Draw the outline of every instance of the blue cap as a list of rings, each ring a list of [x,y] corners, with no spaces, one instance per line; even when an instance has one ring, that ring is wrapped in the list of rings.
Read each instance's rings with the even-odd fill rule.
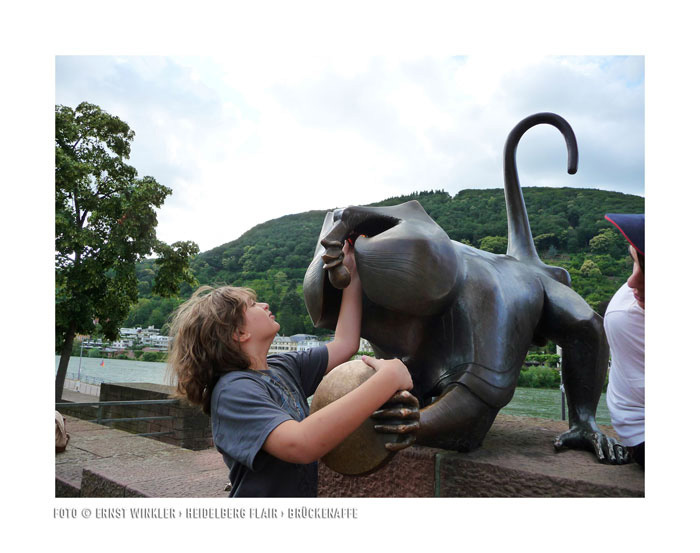
[[[630,244],[640,253],[644,256],[645,214],[606,214],[605,219],[612,223],[623,235]]]

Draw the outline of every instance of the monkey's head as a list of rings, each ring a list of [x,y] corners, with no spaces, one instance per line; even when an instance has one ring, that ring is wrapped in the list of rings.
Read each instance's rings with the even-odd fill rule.
[[[306,272],[303,288],[306,306],[315,326],[334,329],[337,321],[344,282],[341,274],[332,275],[343,271],[341,247],[346,239],[354,244],[356,265],[365,299],[388,310],[402,314],[422,317],[434,315],[443,311],[452,303],[462,276],[460,264],[452,242],[445,232],[432,220],[416,200],[395,206],[385,207],[350,207],[327,213],[319,238],[314,257]]]

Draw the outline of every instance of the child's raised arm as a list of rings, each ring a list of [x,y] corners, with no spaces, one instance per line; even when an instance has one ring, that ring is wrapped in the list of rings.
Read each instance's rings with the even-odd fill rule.
[[[404,363],[397,359],[381,360],[371,358],[365,361],[375,369],[376,373],[354,390],[299,422],[294,420],[287,420],[275,428],[268,436],[262,450],[284,461],[295,463],[310,463],[320,458],[334,448],[398,391],[411,389],[413,385],[411,376]],[[329,359],[326,372],[347,361],[358,351],[362,311],[360,278],[356,270],[353,248],[347,242],[343,248],[344,262],[351,276],[350,284],[344,289],[334,340],[327,345]],[[408,432],[415,432],[419,426],[417,421],[410,421],[405,425]]]
[[[362,295],[360,279],[356,269],[353,247],[346,241],[343,248],[344,258],[343,262],[349,271],[351,278],[350,284],[343,291],[341,305],[334,340],[327,344],[328,356],[327,373],[337,366],[349,360],[359,350],[360,331],[362,312]]]

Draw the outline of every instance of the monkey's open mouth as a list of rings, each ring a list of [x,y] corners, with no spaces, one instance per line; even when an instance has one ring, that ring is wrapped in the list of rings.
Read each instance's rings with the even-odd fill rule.
[[[355,241],[359,236],[372,238],[394,227],[400,223],[400,220],[393,217],[379,215],[375,215],[361,222],[351,230],[347,238],[353,245]]]

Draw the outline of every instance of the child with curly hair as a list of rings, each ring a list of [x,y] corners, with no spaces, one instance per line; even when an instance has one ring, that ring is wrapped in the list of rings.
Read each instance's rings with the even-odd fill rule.
[[[317,460],[339,444],[376,410],[389,400],[405,401],[413,397],[404,391],[413,388],[410,373],[400,360],[362,359],[377,372],[359,387],[331,404],[310,415],[307,398],[313,394],[324,375],[349,359],[358,351],[362,310],[360,282],[350,245],[344,247],[344,262],[351,275],[351,284],[344,290],[334,339],[326,345],[309,350],[268,356],[268,350],[280,327],[267,304],[257,301],[254,290],[227,286],[218,288],[202,287],[176,311],[171,327],[170,370],[177,380],[176,395],[202,406],[203,411],[211,416],[213,440],[230,471],[231,497],[316,497],[318,484]],[[413,421],[396,426],[396,432],[403,435],[397,448],[406,447],[414,441],[419,422]]]

